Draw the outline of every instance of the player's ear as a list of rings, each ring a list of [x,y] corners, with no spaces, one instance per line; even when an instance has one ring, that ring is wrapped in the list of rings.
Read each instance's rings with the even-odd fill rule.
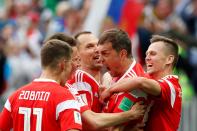
[[[64,58],[62,61],[61,59],[58,65],[61,71],[63,71],[65,67],[65,63],[66,65]]]
[[[119,54],[120,56],[120,58],[124,58],[127,57],[127,51],[124,49],[122,49]]]
[[[174,60],[174,55],[170,55],[167,57],[167,61],[166,64],[172,64]]]

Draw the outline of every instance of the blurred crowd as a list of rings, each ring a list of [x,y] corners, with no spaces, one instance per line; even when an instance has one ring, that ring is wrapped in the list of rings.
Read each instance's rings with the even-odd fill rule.
[[[7,96],[13,91],[32,80],[40,75],[41,71],[40,66],[40,57],[39,59],[40,48],[45,39],[56,32],[64,32],[68,34],[73,35],[82,30],[88,30],[94,32],[99,38],[99,34],[106,29],[113,27],[119,27],[124,29],[128,23],[119,24],[108,16],[107,10],[109,9],[110,3],[114,0],[105,0],[105,2],[101,0],[0,0],[0,78],[0,93],[5,91],[4,95]],[[130,5],[135,5],[135,8],[129,7],[130,11],[127,10],[127,15],[131,15],[131,19],[132,27],[127,30],[135,47],[133,52],[137,60],[144,64],[145,53],[150,43],[149,40],[152,34],[162,34],[167,35],[180,42],[180,59],[177,66],[176,72],[180,77],[184,93],[186,99],[197,92],[197,0],[126,0],[125,1],[134,2]]]

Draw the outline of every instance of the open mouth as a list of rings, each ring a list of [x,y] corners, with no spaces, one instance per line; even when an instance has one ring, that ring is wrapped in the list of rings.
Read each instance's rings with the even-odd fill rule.
[[[152,67],[154,65],[152,64],[147,64],[147,67]]]
[[[101,55],[97,55],[93,57],[93,61],[94,60],[98,63],[103,63],[103,61],[100,56]]]
[[[145,61],[146,67],[152,67],[153,65],[153,63],[149,60],[148,62],[147,60]]]

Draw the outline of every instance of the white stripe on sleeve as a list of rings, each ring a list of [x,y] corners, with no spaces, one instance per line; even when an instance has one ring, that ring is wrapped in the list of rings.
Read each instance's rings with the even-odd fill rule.
[[[171,105],[173,109],[173,107],[175,102],[176,94],[175,89],[172,83],[169,81],[165,79],[165,80],[168,84],[170,88],[171,94]]]
[[[78,101],[74,100],[66,100],[68,101],[64,101],[58,104],[56,108],[56,121],[58,118],[60,113],[65,110],[68,109],[75,109],[80,110],[80,107]]]

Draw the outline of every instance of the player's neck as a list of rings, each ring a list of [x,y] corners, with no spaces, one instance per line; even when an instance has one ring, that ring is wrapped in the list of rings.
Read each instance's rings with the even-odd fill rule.
[[[123,73],[127,73],[126,72],[130,67],[133,62],[133,59],[126,59],[122,64],[122,69],[121,67],[122,71],[121,76],[125,74]]]
[[[168,75],[172,75],[173,73],[171,69],[166,69],[161,71],[160,71],[156,73],[154,73],[150,75],[151,77],[152,78],[156,80],[160,79]]]
[[[99,69],[91,69],[87,67],[83,67],[82,65],[81,70],[82,70],[86,72],[96,79],[97,82],[100,82],[100,76],[101,78],[100,71]]]
[[[49,79],[54,80],[60,84],[61,79],[60,81],[60,75],[56,76],[58,75],[55,75],[52,73],[46,70],[44,70],[41,75],[40,78],[47,79]]]

